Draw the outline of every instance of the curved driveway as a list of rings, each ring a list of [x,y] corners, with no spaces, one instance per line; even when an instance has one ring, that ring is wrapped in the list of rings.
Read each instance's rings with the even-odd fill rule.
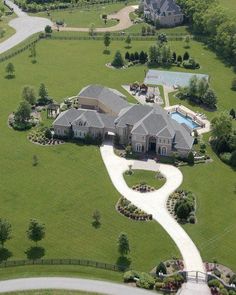
[[[14,11],[14,12],[17,16],[17,18],[15,18],[9,22],[9,26],[10,26],[15,29],[16,33],[6,40],[1,43],[0,44],[0,54],[14,47],[32,35],[39,32],[44,31],[46,25],[48,25],[52,26],[52,25],[51,21],[45,18],[37,17],[30,17],[11,1],[10,0],[6,0],[7,5],[11,7]]]
[[[136,206],[148,213],[153,215],[153,219],[157,221],[167,232],[174,241],[182,255],[184,261],[185,271],[193,271],[206,272],[199,252],[197,248],[186,232],[184,230],[169,213],[166,207],[166,202],[169,195],[173,192],[181,185],[183,178],[182,173],[175,166],[160,164],[152,160],[145,161],[129,160],[116,156],[114,153],[112,144],[104,144],[101,148],[101,154],[106,167],[112,182],[115,187],[119,192],[122,195],[129,200]],[[160,171],[166,178],[166,182],[158,191],[143,194],[132,190],[127,185],[123,177],[123,173],[127,170],[129,165],[132,165],[132,169],[140,169],[154,171]],[[202,284],[207,292],[201,292],[201,294],[210,294],[206,284]],[[191,294],[190,292],[185,294]]]
[[[95,280],[83,279],[75,278],[53,277],[50,278],[46,277],[40,278],[28,278],[0,281],[0,293],[9,292],[21,291],[34,290],[58,289],[65,290],[77,290],[88,292],[94,292],[103,294],[116,295],[148,295],[152,294],[152,292],[128,286],[127,285]],[[157,295],[159,294],[155,292]]]
[[[114,14],[108,15],[108,19],[115,19],[119,20],[119,23],[116,25],[110,27],[96,28],[95,29],[96,32],[108,32],[121,31],[126,29],[132,26],[134,24],[133,23],[128,15],[132,12],[138,7],[136,6],[127,6],[116,13]],[[70,31],[85,32],[89,32],[89,28],[69,27],[60,27],[60,31]]]

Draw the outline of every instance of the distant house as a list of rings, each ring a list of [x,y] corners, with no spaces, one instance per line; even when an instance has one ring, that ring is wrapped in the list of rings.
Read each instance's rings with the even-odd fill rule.
[[[151,21],[158,24],[163,27],[173,27],[179,25],[183,22],[184,16],[182,12],[180,7],[176,4],[175,0],[140,0],[142,1],[140,5],[141,9],[143,10],[144,16],[147,20]]]
[[[55,134],[59,136],[67,136],[72,129],[75,138],[83,138],[88,134],[96,138],[99,134],[104,138],[111,133],[119,135],[120,143],[126,145],[132,145],[132,149],[137,152],[143,153],[148,152],[153,152],[157,154],[169,156],[174,152],[178,152],[181,156],[187,156],[189,152],[192,148],[194,139],[191,135],[191,130],[186,129],[186,126],[180,124],[173,120],[169,114],[163,109],[157,105],[153,107],[136,104],[130,104],[125,100],[123,95],[116,90],[97,85],[90,85],[82,90],[79,94],[77,98],[80,104],[78,109],[73,108],[61,113],[56,119],[53,124]]]

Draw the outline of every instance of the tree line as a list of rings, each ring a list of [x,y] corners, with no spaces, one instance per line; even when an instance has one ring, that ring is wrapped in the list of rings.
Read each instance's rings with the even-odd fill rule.
[[[191,26],[193,33],[207,36],[207,41],[208,46],[216,51],[218,55],[219,55],[228,61],[234,66],[236,66],[236,22],[223,7],[219,4],[217,0],[177,0],[178,3],[181,7],[189,22]]]

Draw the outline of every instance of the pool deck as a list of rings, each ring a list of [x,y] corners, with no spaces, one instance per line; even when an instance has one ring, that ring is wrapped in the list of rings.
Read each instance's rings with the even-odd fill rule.
[[[208,120],[204,117],[200,116],[200,114],[196,113],[193,111],[182,105],[172,105],[174,106],[165,107],[165,110],[168,111],[176,111],[180,110],[184,113],[186,113],[192,117],[194,117],[196,118],[196,122],[200,122],[200,124],[204,124],[204,127],[201,127],[195,129],[199,132],[197,133],[200,134],[206,133],[210,131],[210,124],[209,120]]]

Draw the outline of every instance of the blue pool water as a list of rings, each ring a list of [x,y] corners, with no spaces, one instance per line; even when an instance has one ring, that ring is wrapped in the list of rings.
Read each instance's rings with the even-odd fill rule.
[[[172,114],[171,112],[171,118],[175,120],[176,121],[181,124],[184,123],[191,128],[194,129],[200,126],[194,122],[193,121],[191,118],[187,117],[186,117],[183,115],[177,112],[173,112]]]

